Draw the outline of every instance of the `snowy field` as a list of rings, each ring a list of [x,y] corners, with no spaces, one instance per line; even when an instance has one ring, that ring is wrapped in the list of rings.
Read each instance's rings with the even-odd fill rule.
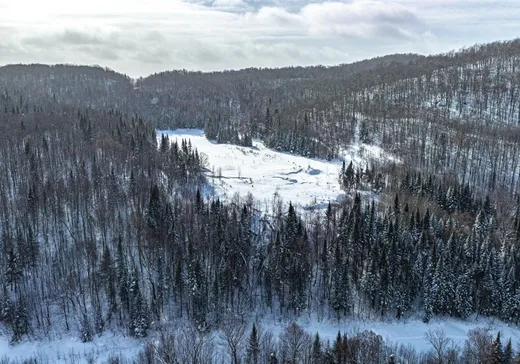
[[[346,197],[341,189],[338,180],[339,171],[342,164],[341,160],[330,161],[308,158],[269,149],[260,141],[254,139],[252,147],[243,147],[230,144],[217,144],[205,138],[203,130],[195,129],[179,129],[177,130],[157,130],[158,141],[163,134],[168,136],[171,141],[186,139],[201,153],[205,154],[207,158],[210,179],[215,189],[215,194],[223,198],[231,198],[236,192],[245,197],[250,192],[260,204],[272,203],[274,194],[278,194],[284,202],[291,202],[301,208],[324,208],[328,205],[329,201],[333,203]],[[352,161],[355,166],[366,167],[366,162],[370,159],[396,160],[376,146],[360,144],[356,144],[345,151],[343,156],[347,164]]]
[[[418,351],[430,351],[432,347],[425,337],[425,333],[429,330],[441,329],[455,346],[462,350],[468,331],[477,327],[488,329],[493,336],[500,330],[504,343],[510,337],[514,348],[518,348],[520,341],[520,331],[516,328],[500,321],[486,318],[474,319],[463,321],[450,318],[434,318],[429,324],[425,324],[419,319],[376,321],[345,320],[339,323],[335,321],[321,321],[304,317],[298,320],[298,324],[305,328],[308,333],[312,335],[318,332],[322,340],[333,342],[337,335],[338,331],[354,334],[367,330],[371,330],[382,336],[386,344],[397,344],[410,345]],[[102,337],[96,337],[92,343],[83,343],[76,337],[31,342],[27,340],[15,346],[9,346],[6,337],[0,338],[0,360],[5,357],[15,360],[34,358],[43,363],[88,363],[89,358],[95,362],[105,362],[113,355],[121,355],[129,359],[137,355],[145,346],[146,342],[105,332]],[[272,332],[275,337],[279,336],[290,321],[278,322],[271,318],[265,318],[260,321],[261,330]],[[216,338],[214,350],[215,355],[222,355],[224,349]]]
[[[373,331],[384,339],[386,344],[410,345],[417,351],[428,351],[433,348],[425,337],[428,330],[442,330],[452,343],[462,349],[466,340],[469,331],[476,328],[488,329],[490,333],[494,336],[500,331],[504,342],[511,337],[513,346],[516,350],[520,344],[520,331],[518,327],[508,325],[502,321],[489,318],[469,319],[465,321],[452,318],[442,318],[434,317],[427,325],[419,319],[403,319],[399,321],[392,319],[382,321],[376,320],[372,321],[348,320],[339,322],[320,321],[303,317],[296,321],[312,335],[318,332],[322,340],[334,341],[339,331],[354,334],[367,330]],[[275,335],[280,334],[289,322],[276,322],[264,320],[263,329],[271,331]]]
[[[144,347],[145,342],[109,332],[105,332],[101,337],[96,336],[91,343],[83,343],[79,338],[79,334],[72,333],[68,336],[64,334],[61,338],[33,340],[27,339],[18,344],[13,346],[9,345],[9,337],[6,335],[0,337],[0,361],[6,357],[14,361],[22,361],[27,359],[36,358],[39,363],[87,363],[90,358],[92,363],[106,362],[113,356],[121,356],[130,359],[134,358]]]

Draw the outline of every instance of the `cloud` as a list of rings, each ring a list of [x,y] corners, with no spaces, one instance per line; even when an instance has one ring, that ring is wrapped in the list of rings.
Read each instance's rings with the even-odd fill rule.
[[[0,64],[18,62],[98,63],[134,76],[139,76],[165,69],[179,68],[207,70],[239,68],[254,66],[275,66],[343,63],[384,54],[400,52],[440,52],[475,43],[515,37],[517,32],[515,25],[520,11],[512,0],[494,1],[492,7],[486,0],[421,0],[338,0],[334,1],[316,0],[152,0],[145,2],[138,0],[95,0],[76,2],[53,0],[42,2],[23,0],[8,2],[2,1],[0,19]]]
[[[242,0],[216,0],[211,3],[211,7],[224,11],[245,11],[250,10],[252,9],[250,5],[244,1]]]
[[[343,3],[337,2],[331,3],[311,4],[304,7],[301,12],[301,16],[305,19],[308,24],[311,34],[347,36],[357,36],[365,38],[378,37],[395,37],[399,38],[421,33],[425,29],[423,25],[416,14],[402,5],[387,3],[380,1],[356,1],[349,3]]]

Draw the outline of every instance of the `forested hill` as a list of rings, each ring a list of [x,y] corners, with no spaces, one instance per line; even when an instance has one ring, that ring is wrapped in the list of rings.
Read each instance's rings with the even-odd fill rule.
[[[52,99],[60,103],[77,107],[94,107],[117,108],[129,113],[137,113],[162,127],[203,126],[206,120],[195,114],[194,105],[187,107],[184,114],[179,114],[183,106],[194,100],[181,100],[181,96],[190,95],[195,98],[207,98],[213,100],[208,107],[215,108],[225,107],[226,103],[222,98],[229,97],[235,98],[244,89],[238,85],[254,80],[259,89],[272,88],[272,84],[287,81],[299,83],[306,81],[346,79],[351,76],[393,63],[407,63],[422,56],[411,54],[396,54],[353,63],[331,67],[318,66],[314,67],[292,67],[276,69],[261,69],[253,68],[237,71],[214,72],[210,73],[190,72],[182,70],[165,72],[134,80],[127,76],[99,66],[49,65],[36,64],[22,65],[9,65],[0,67],[0,83],[10,88],[15,87],[20,91],[24,91],[33,103],[41,104],[43,100]],[[12,100],[11,107],[16,107],[17,100]],[[201,113],[214,112],[214,108]],[[201,89],[201,82],[205,87]],[[225,94],[220,93],[227,89]],[[156,96],[159,100],[154,102]]]
[[[468,47],[456,52],[426,57],[408,54],[393,55],[336,67],[299,67],[275,69],[255,69],[207,73],[178,71],[166,72],[135,80],[110,70],[97,67],[73,66],[13,65],[0,68],[0,110],[22,113],[32,105],[67,105],[75,108],[116,109],[164,128],[187,127],[204,127],[207,137],[218,141],[249,145],[252,137],[261,137],[268,147],[312,157],[335,158],[350,143],[375,144],[403,160],[403,165],[426,174],[448,177],[462,184],[469,183],[478,193],[512,197],[518,193],[519,183],[517,167],[520,114],[520,39]]]
[[[192,323],[198,338],[213,330],[267,315],[279,320],[311,316],[326,320],[420,317],[426,322],[439,315],[465,319],[472,315],[497,317],[516,326],[520,319],[520,203],[519,194],[520,118],[520,40],[487,44],[437,56],[396,55],[337,67],[316,67],[207,73],[167,72],[136,80],[100,67],[66,66],[7,66],[0,69],[0,326],[14,345],[27,337],[69,332],[87,342],[109,330],[120,330],[139,339],[154,331],[167,330],[171,322]],[[207,138],[248,145],[252,137],[259,136],[268,147],[305,156],[332,158],[343,156],[347,147],[379,147],[404,163],[373,160],[365,166],[346,162],[338,171],[339,182],[349,198],[324,210],[302,214],[295,201],[283,203],[275,198],[260,209],[251,196],[223,200],[209,196],[206,159],[186,140],[156,139],[155,126],[204,126]],[[289,358],[280,348],[281,361]]]
[[[162,128],[189,127],[205,127],[208,136],[223,142],[246,144],[251,136],[261,137],[269,147],[309,156],[335,158],[348,143],[358,141],[376,144],[400,157],[405,163],[429,173],[449,175],[463,183],[468,181],[487,190],[507,185],[507,194],[513,196],[519,189],[514,165],[518,151],[514,143],[519,135],[516,127],[520,120],[519,74],[520,54],[520,39],[475,46],[446,54],[425,57],[414,55],[395,55],[334,67],[299,67],[275,69],[248,69],[240,71],[206,73],[178,71],[166,72],[136,80],[100,67],[69,66],[15,65],[0,68],[0,89],[12,89],[11,95],[2,90],[0,106],[5,111],[22,111],[32,104],[42,105],[50,100],[62,105],[85,108],[118,109],[130,115],[135,115]]]

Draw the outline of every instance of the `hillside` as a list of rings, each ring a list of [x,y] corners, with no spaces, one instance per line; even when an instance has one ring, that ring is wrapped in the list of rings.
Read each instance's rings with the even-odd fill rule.
[[[450,350],[436,356],[458,362],[471,361],[476,340],[486,351],[507,349],[494,334],[500,330],[512,337],[511,355],[518,344],[520,312],[520,216],[519,179],[520,117],[520,40],[485,44],[438,56],[395,55],[334,67],[303,67],[204,73],[173,71],[135,80],[102,67],[15,65],[0,68],[0,275],[0,343],[30,346],[30,340],[61,340],[62,335],[75,338],[94,350],[103,336],[112,335],[114,346],[134,340],[144,345],[137,362],[168,362],[173,357],[207,363],[251,360],[253,354],[259,363],[271,363],[272,353],[283,362],[290,357],[291,338],[298,337],[303,344],[298,362],[318,363],[312,355],[342,357],[339,363],[347,362],[345,351],[357,362],[380,363],[393,353],[413,364],[425,362],[434,356],[404,347],[412,340],[424,343],[442,339],[439,331],[427,340],[408,337],[393,347],[389,333],[406,331],[407,323],[417,331],[445,327],[465,351]],[[300,325],[324,331],[331,344],[311,338]],[[250,328],[254,322],[270,327],[274,334]],[[353,332],[343,327],[354,321],[366,331]],[[493,322],[493,331],[470,330]],[[331,328],[346,332],[333,340]],[[98,351],[109,362],[110,348]],[[62,341],[75,347],[74,340]]]

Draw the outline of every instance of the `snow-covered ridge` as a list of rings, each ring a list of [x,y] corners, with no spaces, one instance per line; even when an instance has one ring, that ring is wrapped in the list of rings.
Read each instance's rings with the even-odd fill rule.
[[[301,208],[322,208],[327,206],[329,202],[333,203],[344,198],[344,193],[339,185],[338,176],[342,164],[342,160],[329,161],[304,157],[278,151],[268,148],[260,140],[253,140],[253,147],[245,147],[229,144],[217,144],[206,139],[203,130],[197,129],[178,129],[176,130],[157,130],[157,136],[160,140],[161,135],[167,135],[171,141],[184,139],[189,140],[194,147],[207,158],[210,180],[213,184],[217,195],[224,198],[231,198],[236,192],[245,197],[249,192],[261,203],[273,201],[273,197],[276,193],[285,203],[290,201]],[[347,165],[351,160],[354,165],[365,167],[368,158],[396,160],[378,147],[361,144],[349,147],[343,154]]]

